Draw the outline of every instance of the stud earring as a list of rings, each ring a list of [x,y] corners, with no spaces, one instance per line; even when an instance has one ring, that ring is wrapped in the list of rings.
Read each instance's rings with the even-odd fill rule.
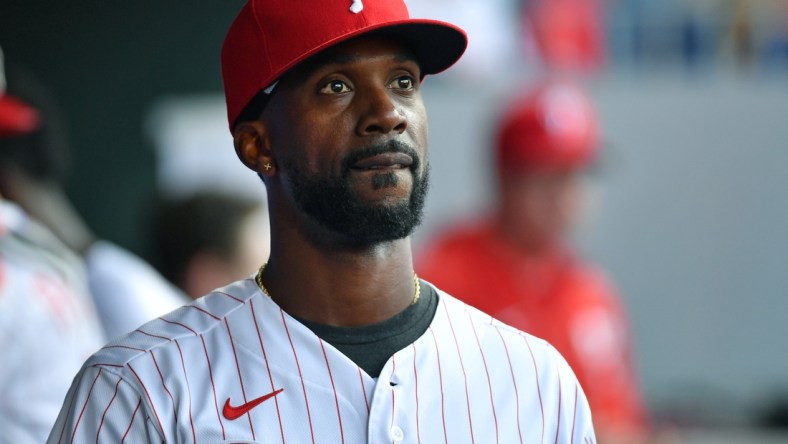
[[[273,168],[270,162],[268,162],[264,165],[264,169],[267,171],[271,170]]]

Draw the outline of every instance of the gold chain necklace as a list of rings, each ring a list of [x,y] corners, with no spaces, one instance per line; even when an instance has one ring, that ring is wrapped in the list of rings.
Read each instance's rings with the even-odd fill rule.
[[[255,280],[259,288],[269,297],[271,297],[271,294],[265,286],[263,282],[262,275],[267,263],[264,263],[258,271],[256,275]],[[415,289],[414,296],[412,300],[411,305],[416,304],[420,297],[420,281],[416,273],[414,271],[414,281]]]

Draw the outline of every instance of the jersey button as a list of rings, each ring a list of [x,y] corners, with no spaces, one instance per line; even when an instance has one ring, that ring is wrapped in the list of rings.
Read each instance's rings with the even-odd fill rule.
[[[395,442],[399,442],[403,441],[404,437],[404,433],[401,428],[397,426],[393,426],[390,431],[391,439]]]

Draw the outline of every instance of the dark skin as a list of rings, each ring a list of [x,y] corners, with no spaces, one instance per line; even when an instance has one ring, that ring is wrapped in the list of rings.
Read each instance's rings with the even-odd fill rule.
[[[427,142],[427,117],[419,87],[420,69],[416,60],[398,43],[383,38],[363,37],[334,46],[320,55],[320,62],[297,68],[281,80],[259,120],[238,123],[234,132],[234,142],[237,154],[244,164],[264,177],[271,211],[271,254],[262,279],[273,299],[289,314],[323,324],[348,327],[368,325],[386,320],[408,307],[414,296],[413,266],[410,239],[406,238],[361,246],[349,244],[342,234],[327,229],[301,210],[294,200],[290,178],[282,165],[289,162],[310,175],[328,177],[339,174],[341,161],[348,153],[389,140],[399,140],[414,147],[420,156],[422,170],[426,168]],[[363,161],[375,163],[375,169],[353,168],[350,177],[353,191],[363,202],[373,205],[390,205],[407,201],[412,191],[413,177],[405,164],[408,160],[384,155]],[[372,177],[383,173],[391,173],[397,176],[396,186],[374,187]]]

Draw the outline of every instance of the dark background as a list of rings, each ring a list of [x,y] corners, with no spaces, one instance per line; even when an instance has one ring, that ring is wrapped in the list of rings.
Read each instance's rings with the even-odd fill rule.
[[[0,45],[5,53],[6,65],[21,64],[49,88],[64,114],[71,144],[72,162],[67,189],[77,208],[100,237],[109,239],[140,253],[146,248],[140,238],[154,192],[154,152],[142,129],[143,119],[155,100],[165,94],[221,93],[220,50],[224,34],[243,3],[239,0],[205,1],[77,1],[1,0],[0,5]]]

